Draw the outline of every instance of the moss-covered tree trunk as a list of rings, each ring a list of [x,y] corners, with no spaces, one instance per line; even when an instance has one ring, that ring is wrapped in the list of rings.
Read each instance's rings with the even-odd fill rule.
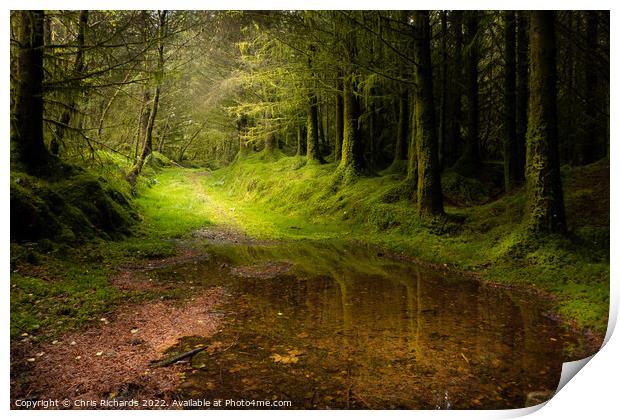
[[[527,211],[526,218],[529,228],[536,233],[564,233],[566,229],[565,214],[560,173],[557,129],[556,88],[557,79],[556,70],[556,44],[554,22],[554,11],[537,11],[531,13],[530,32],[530,86],[528,120],[526,180],[527,184]]]
[[[430,35],[429,12],[425,11],[416,11],[414,15],[415,23],[415,41],[414,51],[416,87],[415,92],[415,109],[413,117],[417,126],[415,133],[416,137],[417,167],[417,210],[419,216],[433,216],[443,214],[443,201],[440,180],[440,171],[438,157],[438,141],[436,132],[430,44]]]
[[[346,182],[350,180],[361,172],[363,168],[363,146],[358,125],[358,121],[360,116],[360,104],[355,92],[355,77],[353,73],[345,77],[343,85],[344,116],[342,154],[339,169],[342,171]]]
[[[520,10],[517,14],[517,54],[516,119],[516,125],[518,177],[518,181],[522,183],[525,179],[526,143],[527,123],[528,101],[528,86],[529,82],[528,78],[529,56],[528,23],[527,12]]]
[[[477,11],[466,11],[465,30],[467,50],[465,72],[466,70],[466,94],[467,100],[466,129],[465,143],[463,153],[457,162],[456,168],[458,172],[464,175],[469,176],[474,174],[479,164],[479,111],[478,78],[479,50],[478,31],[479,16]]]
[[[309,104],[307,114],[307,147],[306,154],[308,162],[314,162],[321,163],[322,159],[320,151],[319,136],[318,107],[317,98],[315,94],[311,93],[309,97]]]
[[[516,24],[514,11],[506,11],[504,14],[505,21],[504,34],[504,57],[505,61],[504,84],[504,140],[503,144],[504,170],[504,185],[506,191],[510,191],[518,185],[519,181],[518,151],[517,144],[516,121]]]
[[[14,47],[17,51],[16,73],[13,79],[13,98],[14,102],[10,136],[12,159],[24,165],[24,169],[31,171],[37,170],[39,165],[46,164],[50,157],[43,140],[43,39],[44,11],[21,11],[17,14],[19,19],[17,35],[19,44]]]
[[[341,159],[342,149],[343,136],[344,122],[344,104],[342,90],[343,92],[343,86],[342,77],[343,76],[339,75],[338,80],[336,98],[336,114],[335,123],[336,127],[334,151],[334,161],[336,162]]]
[[[346,63],[343,78],[343,138],[341,156],[341,160],[335,175],[335,180],[341,180],[347,183],[354,181],[365,167],[364,156],[364,147],[359,127],[359,120],[361,113],[361,109],[357,89],[357,84],[356,65],[358,52],[357,41],[355,31],[349,30],[344,36]]]

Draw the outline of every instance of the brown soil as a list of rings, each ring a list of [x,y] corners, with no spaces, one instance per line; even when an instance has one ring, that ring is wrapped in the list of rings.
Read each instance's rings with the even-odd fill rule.
[[[275,243],[274,241],[258,240],[253,238],[238,230],[225,226],[213,226],[194,231],[192,236],[196,239],[212,244],[221,245],[231,244],[256,245],[266,245]]]
[[[12,400],[28,398],[45,399],[49,398],[66,399],[152,399],[169,397],[179,385],[181,368],[177,365],[161,368],[150,368],[150,362],[163,357],[163,352],[184,336],[203,336],[205,340],[219,330],[220,318],[210,312],[223,298],[223,288],[214,288],[205,291],[179,306],[166,302],[159,301],[140,305],[133,304],[122,307],[110,319],[102,318],[99,325],[65,335],[59,342],[34,345],[29,342],[15,343],[12,347],[12,372],[22,372],[22,377],[11,377]]]

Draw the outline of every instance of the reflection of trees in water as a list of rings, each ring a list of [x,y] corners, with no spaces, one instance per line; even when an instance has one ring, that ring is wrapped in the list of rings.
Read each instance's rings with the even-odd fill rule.
[[[254,315],[245,321],[242,327],[270,340],[265,346],[272,351],[286,351],[295,347],[306,352],[297,365],[284,368],[268,359],[254,361],[267,369],[265,375],[283,375],[294,371],[309,373],[320,392],[341,395],[349,388],[352,399],[357,398],[374,407],[425,407],[444,406],[444,394],[456,408],[476,406],[472,401],[483,399],[481,405],[503,407],[521,403],[528,382],[543,388],[546,381],[536,373],[558,358],[557,349],[536,353],[549,332],[540,327],[540,316],[535,308],[536,302],[511,301],[505,291],[487,288],[466,279],[454,278],[413,265],[401,264],[356,250],[352,255],[343,255],[329,248],[304,248],[300,250],[288,245],[284,247],[265,247],[238,254],[233,260],[259,265],[265,261],[287,260],[296,263],[292,274],[270,279],[235,279],[238,291],[247,296]],[[299,381],[306,386],[316,386],[300,376]],[[504,392],[502,386],[512,387],[512,392]]]

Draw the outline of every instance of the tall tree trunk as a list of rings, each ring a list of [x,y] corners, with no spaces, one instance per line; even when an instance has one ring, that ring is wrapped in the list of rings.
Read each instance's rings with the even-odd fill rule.
[[[344,102],[344,119],[343,136],[342,155],[340,165],[341,168],[346,171],[345,176],[354,176],[360,173],[363,167],[363,147],[359,130],[358,123],[360,112],[360,107],[358,99],[355,94],[355,86],[354,75],[348,75],[344,81],[344,92],[343,96]]]
[[[599,24],[598,11],[586,11],[586,36],[588,63],[585,67],[586,101],[586,122],[585,127],[586,135],[582,145],[583,164],[591,163],[599,159],[605,155],[605,147],[601,129],[599,116],[602,108],[601,92],[598,74],[597,56],[598,52]]]
[[[371,87],[366,100],[367,129],[368,128],[366,139],[367,137],[367,157],[366,162],[368,167],[371,171],[375,169],[377,134],[376,136],[377,125],[376,118],[375,93],[375,88]]]
[[[529,58],[528,25],[527,12],[523,11],[519,11],[517,17],[517,70],[516,115],[516,125],[518,177],[518,182],[523,182],[525,178],[526,150],[527,117],[528,109],[528,76]]]
[[[336,102],[336,120],[335,122],[336,128],[334,151],[334,161],[337,162],[341,159],[343,138],[344,120],[344,114],[343,89],[342,75],[339,73],[337,85]]]
[[[144,149],[147,136],[147,132],[149,120],[149,118],[151,111],[151,100],[150,91],[148,87],[144,86],[143,90],[143,94],[142,107],[139,122],[140,126],[139,129],[139,133],[136,142],[134,154],[134,162],[137,164],[140,152],[140,148]]]
[[[417,195],[418,173],[417,143],[418,137],[418,119],[416,118],[417,106],[416,107],[418,95],[414,95],[413,100],[411,103],[411,110],[409,119],[411,127],[411,136],[408,144],[407,173],[407,177],[404,184],[408,185],[406,189],[411,198]]]
[[[526,178],[527,184],[527,222],[532,231],[539,233],[564,233],[566,229],[565,215],[560,170],[557,132],[556,65],[556,44],[554,22],[554,11],[536,11],[531,13],[530,32],[531,51],[530,56],[530,89],[528,118]]]
[[[357,56],[357,49],[355,33],[349,32],[346,37],[348,65],[347,73],[344,77],[343,84],[343,100],[344,104],[343,116],[344,120],[343,127],[343,133],[342,154],[337,173],[337,179],[340,178],[346,183],[353,181],[362,171],[364,167],[364,150],[359,128],[360,109],[360,105],[357,93],[357,86],[355,70],[355,64]]]
[[[311,93],[309,99],[309,103],[307,117],[307,145],[306,154],[308,162],[322,162],[320,150],[319,137],[318,107],[316,94]]]
[[[23,164],[25,170],[32,172],[41,172],[50,161],[50,155],[43,142],[43,63],[44,11],[19,11],[18,15],[19,21],[17,35],[19,43],[17,47],[16,74],[14,74],[13,99],[13,114],[11,120],[10,140],[11,144],[11,154],[14,161]]]
[[[397,133],[394,151],[393,164],[395,168],[401,162],[407,159],[408,140],[410,131],[409,127],[409,123],[411,119],[411,113],[409,103],[409,93],[407,88],[402,87],[398,98],[398,120]]]
[[[519,179],[518,157],[516,125],[516,38],[515,15],[514,11],[505,11],[504,45],[505,65],[504,90],[504,143],[503,147],[504,161],[504,182],[506,191],[510,191],[518,185]]]
[[[130,171],[127,177],[130,182],[134,184],[138,175],[141,173],[143,166],[148,156],[152,153],[153,147],[153,131],[157,115],[160,95],[162,82],[164,74],[164,40],[166,33],[166,22],[167,10],[158,11],[159,23],[158,34],[159,38],[158,43],[158,57],[157,64],[156,85],[147,125],[146,130],[143,148],[137,162]]]
[[[466,58],[466,85],[467,107],[467,127],[464,150],[462,155],[457,164],[457,170],[464,175],[473,175],[479,163],[479,111],[478,80],[479,44],[477,35],[479,16],[477,11],[468,11],[466,15],[465,33],[466,37],[468,52]]]
[[[449,18],[454,40],[454,54],[451,61],[452,73],[450,84],[450,93],[447,99],[448,105],[449,121],[446,121],[446,138],[443,147],[443,166],[447,167],[451,166],[457,161],[462,145],[461,125],[462,111],[462,94],[463,72],[462,58],[463,36],[463,11],[450,11]]]
[[[415,68],[415,79],[416,83],[415,98],[416,96],[414,118],[416,126],[416,145],[418,173],[417,186],[417,211],[419,216],[433,216],[443,214],[443,201],[440,180],[440,174],[438,158],[438,141],[436,132],[432,77],[432,66],[431,61],[429,11],[416,11],[414,15],[415,35],[414,58],[417,64]]]
[[[446,147],[446,142],[447,130],[446,126],[447,122],[447,97],[448,93],[447,72],[448,68],[447,67],[448,58],[447,49],[447,11],[441,11],[441,47],[440,86],[439,90],[440,94],[439,117],[439,159],[440,167],[444,167],[444,150]]]
[[[314,81],[312,81],[312,86],[309,92],[307,114],[307,135],[306,150],[307,162],[312,162],[323,163],[322,155],[320,150],[319,135],[318,103],[318,99],[315,90]],[[315,75],[313,69],[313,58],[316,51],[315,45],[311,44],[309,47],[309,52],[307,64],[313,79]]]

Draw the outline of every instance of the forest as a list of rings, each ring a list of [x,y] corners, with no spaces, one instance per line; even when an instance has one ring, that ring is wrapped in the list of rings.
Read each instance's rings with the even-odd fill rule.
[[[10,266],[11,408],[175,408],[502,409],[536,405],[553,397],[563,362],[591,355],[601,346],[609,315],[610,247],[610,11],[345,10],[233,11],[131,10],[31,10],[10,12]],[[70,402],[65,407],[39,405],[50,398]]]

